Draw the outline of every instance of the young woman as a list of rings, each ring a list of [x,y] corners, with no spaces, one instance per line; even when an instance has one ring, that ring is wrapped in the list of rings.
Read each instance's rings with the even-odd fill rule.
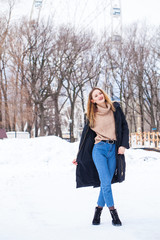
[[[96,187],[100,186],[100,191],[97,203],[98,205],[95,209],[94,217],[92,223],[94,225],[100,225],[100,218],[102,210],[105,205],[106,204],[110,211],[112,218],[112,224],[116,226],[121,226],[122,224],[119,218],[117,211],[114,206],[114,202],[112,193],[111,184],[117,182],[122,182],[125,177],[125,168],[124,153],[126,148],[129,148],[129,134],[128,125],[119,103],[111,101],[107,94],[101,89],[96,87],[89,93],[87,109],[87,122],[83,130],[79,147],[77,158],[73,160],[73,164],[77,166],[76,172],[76,176],[77,188],[80,187],[92,186]]]

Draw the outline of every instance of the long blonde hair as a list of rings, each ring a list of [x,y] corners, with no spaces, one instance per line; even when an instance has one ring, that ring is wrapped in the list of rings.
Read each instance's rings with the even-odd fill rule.
[[[96,104],[91,101],[92,99],[92,94],[94,90],[98,90],[102,92],[104,96],[105,100],[105,102],[110,104],[111,106],[111,108],[114,112],[115,110],[113,103],[107,94],[101,89],[97,87],[94,87],[90,92],[88,97],[87,110],[87,119],[88,117],[90,127],[94,127],[94,123],[95,115],[97,109]]]

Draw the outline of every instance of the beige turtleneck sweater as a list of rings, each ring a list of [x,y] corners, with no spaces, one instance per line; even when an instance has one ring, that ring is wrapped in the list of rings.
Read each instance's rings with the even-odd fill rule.
[[[94,127],[92,128],[91,129],[96,132],[97,136],[95,138],[95,144],[103,140],[108,140],[106,139],[112,140],[116,140],[115,127],[115,122],[113,112],[111,108],[111,105],[107,103],[105,108],[97,105],[97,111],[95,115],[95,118]]]

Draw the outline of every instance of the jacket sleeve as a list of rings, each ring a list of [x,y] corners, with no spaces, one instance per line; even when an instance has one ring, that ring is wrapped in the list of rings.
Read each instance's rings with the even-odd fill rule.
[[[126,120],[125,116],[121,108],[122,107],[119,107],[122,120],[122,139],[121,146],[122,146],[128,149],[129,147],[129,131],[128,124]]]

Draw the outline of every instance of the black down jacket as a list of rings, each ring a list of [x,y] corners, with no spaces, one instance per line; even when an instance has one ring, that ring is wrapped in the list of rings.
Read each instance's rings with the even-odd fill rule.
[[[96,135],[96,134],[89,126],[89,122],[87,122],[87,123],[84,127],[81,138],[80,142],[79,149],[77,156],[77,162],[78,164],[76,170],[76,178],[77,188],[82,187],[91,186],[96,187],[100,186],[100,182],[98,174],[92,158],[92,151],[94,144],[94,139]],[[115,102],[114,101],[114,106],[116,110],[114,113],[115,122],[116,136],[117,139],[116,144],[116,159],[117,163],[115,172],[112,181],[112,183],[120,182],[124,181],[125,177],[125,160],[124,155],[122,155],[118,154],[118,149],[121,145],[128,149],[129,147],[129,134],[128,125],[119,103]]]

